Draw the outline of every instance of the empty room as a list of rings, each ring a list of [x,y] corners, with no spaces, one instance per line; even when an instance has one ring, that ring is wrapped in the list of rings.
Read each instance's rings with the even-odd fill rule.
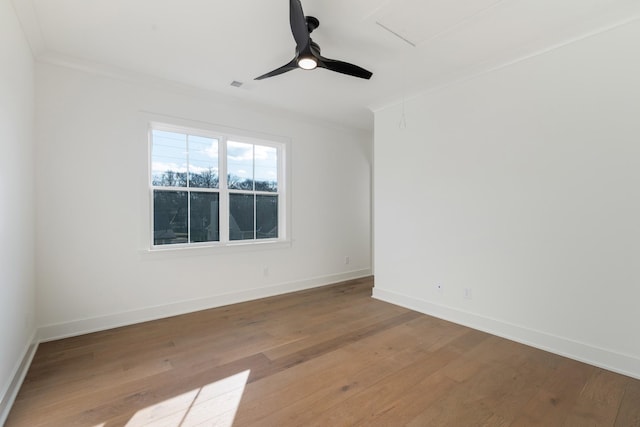
[[[640,3],[636,0],[254,0],[250,1],[0,0],[0,426],[123,426],[640,426]]]

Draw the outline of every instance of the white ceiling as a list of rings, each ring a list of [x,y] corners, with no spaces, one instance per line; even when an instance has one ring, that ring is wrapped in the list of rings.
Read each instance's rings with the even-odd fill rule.
[[[407,94],[426,90],[521,59],[639,18],[640,0],[302,0],[304,12],[320,19],[320,26],[312,35],[326,57],[351,62],[374,72],[372,79],[367,81],[320,69],[312,71],[297,70],[269,79],[254,81],[255,77],[286,63],[293,58],[295,46],[289,26],[289,0],[12,0],[36,57],[43,60],[58,58],[152,76],[281,108],[364,129],[372,129],[373,118],[370,110],[397,101]],[[245,83],[240,89],[229,85],[235,80]]]

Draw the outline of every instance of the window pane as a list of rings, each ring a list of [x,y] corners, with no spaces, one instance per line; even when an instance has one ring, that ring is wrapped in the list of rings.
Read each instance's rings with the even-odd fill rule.
[[[187,243],[188,238],[187,229],[187,213],[188,205],[187,192],[183,191],[168,191],[154,190],[154,245],[159,245],[183,243]]]
[[[162,186],[186,186],[187,160],[187,154],[186,135],[177,133],[155,130],[152,131],[152,181],[153,185]]]
[[[278,196],[256,195],[256,239],[278,238]]]
[[[276,192],[278,188],[278,166],[277,149],[273,147],[254,145],[255,155],[255,191],[271,191]]]
[[[230,212],[229,219],[229,240],[239,240],[254,239],[254,196],[250,194],[229,194],[229,208]]]
[[[229,141],[227,143],[227,163],[228,189],[253,190],[253,145],[249,144]]]
[[[216,139],[197,136],[189,136],[188,146],[189,152],[189,186],[200,188],[218,188],[218,140]]]
[[[190,241],[194,242],[219,241],[219,193],[191,192],[190,217]]]

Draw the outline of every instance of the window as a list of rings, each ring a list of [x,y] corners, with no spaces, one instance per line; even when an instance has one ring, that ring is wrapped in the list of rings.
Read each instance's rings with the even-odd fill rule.
[[[150,136],[150,184],[152,203],[152,247],[209,246],[283,240],[284,186],[284,144],[276,142],[212,132],[194,130],[154,124]]]

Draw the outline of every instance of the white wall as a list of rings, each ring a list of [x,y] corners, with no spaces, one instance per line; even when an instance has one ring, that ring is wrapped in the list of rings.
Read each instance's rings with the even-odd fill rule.
[[[30,50],[9,0],[0,0],[0,424],[2,424],[8,406],[16,389],[15,379],[24,356],[32,342],[35,329],[34,301],[35,278],[34,255],[34,211],[35,205],[33,172],[34,168],[33,154],[34,86],[33,60]]]
[[[497,70],[426,93],[406,101],[407,129],[399,129],[400,105],[390,106],[376,112],[374,153],[375,201],[375,296],[628,374],[640,377],[640,192],[640,23],[634,22]],[[470,288],[472,299],[464,299],[464,288]],[[441,295],[433,287],[441,283],[445,289]]]
[[[37,94],[38,270],[38,310],[43,340],[68,335],[339,281],[371,274],[370,205],[371,134],[311,121],[300,117],[158,82],[141,82],[134,78],[118,78],[40,62],[36,70]],[[288,247],[242,251],[187,250],[177,255],[149,254],[144,250],[148,227],[147,134],[149,119],[199,127],[221,125],[290,139],[293,243]],[[352,261],[345,265],[345,255]]]

